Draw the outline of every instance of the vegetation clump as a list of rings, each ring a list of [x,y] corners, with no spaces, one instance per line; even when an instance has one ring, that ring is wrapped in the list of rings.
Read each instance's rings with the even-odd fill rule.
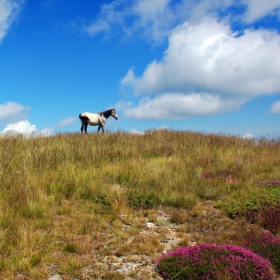
[[[275,270],[279,273],[280,271],[280,236],[275,235],[270,232],[260,232],[262,233],[254,234],[250,235],[246,240],[244,246],[259,255],[269,260],[273,265]]]
[[[206,279],[226,279],[223,277],[230,277],[227,279],[247,279],[256,280],[261,279],[266,280],[270,280],[274,279],[271,262],[250,251],[241,247],[230,245],[222,245],[204,244],[188,247],[182,247],[173,251],[163,255],[157,262],[159,272],[163,277],[165,279],[191,279],[195,280]]]
[[[275,207],[269,207],[262,210],[260,212],[258,216],[259,222],[261,226],[265,229],[266,229],[275,234],[279,232],[280,228],[280,207],[279,205]]]
[[[269,225],[267,225],[268,229],[271,227],[271,230],[277,230],[277,221],[280,218],[278,212],[279,207],[280,203],[280,190],[279,185],[275,183],[271,184],[272,183],[267,184],[266,183],[262,184],[257,184],[257,186],[253,186],[248,188],[246,194],[243,187],[243,191],[235,192],[234,191],[225,204],[225,208],[227,212],[230,217],[234,218],[238,216],[244,216],[250,221],[256,222],[260,222],[265,228],[265,219],[269,219]],[[276,182],[275,180],[270,182]]]

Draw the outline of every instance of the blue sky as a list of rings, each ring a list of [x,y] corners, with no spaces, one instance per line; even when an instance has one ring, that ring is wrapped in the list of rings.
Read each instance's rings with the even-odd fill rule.
[[[209,133],[279,137],[280,99],[280,0],[111,0],[82,0],[69,2],[65,0],[0,0],[0,131],[37,132],[48,134],[59,132],[80,132],[78,114],[85,112],[98,112],[111,108],[116,108],[119,119],[108,118],[104,129],[140,132],[151,129],[167,128],[177,130],[190,130]],[[89,132],[95,132],[98,127],[89,127]]]

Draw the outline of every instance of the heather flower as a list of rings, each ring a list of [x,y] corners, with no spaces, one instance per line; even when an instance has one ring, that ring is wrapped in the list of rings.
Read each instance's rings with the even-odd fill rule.
[[[206,179],[213,179],[217,178],[222,179],[226,179],[232,174],[232,170],[228,169],[220,169],[213,172],[207,172],[203,173],[202,177]]]
[[[270,260],[270,261],[273,265],[275,269],[279,274],[280,270],[280,236],[275,235],[270,232],[262,232],[262,233],[250,235],[245,242],[244,246],[259,255]]]
[[[206,179],[214,179],[214,174],[211,172],[206,172],[204,173],[203,173],[202,177]]]
[[[260,185],[267,185],[270,186],[268,185],[277,186],[279,185],[280,187],[280,180],[264,180],[266,181],[261,181],[257,184]]]
[[[191,279],[195,280],[202,279],[218,279],[221,275],[221,271],[230,275],[234,279],[243,279],[258,280],[256,279],[270,280],[274,279],[273,277],[272,266],[269,260],[263,258],[247,249],[241,247],[230,245],[225,245],[221,246],[210,244],[205,244],[189,247],[183,247],[163,255],[161,257],[157,262],[159,273],[166,279]]]
[[[258,216],[260,224],[262,227],[272,232],[272,233],[276,233],[279,231],[280,227],[280,210],[278,205],[276,208],[272,207],[270,207],[261,211],[260,212]]]
[[[232,174],[232,170],[228,169],[221,169],[216,171],[216,176],[222,177],[225,178],[231,175]]]

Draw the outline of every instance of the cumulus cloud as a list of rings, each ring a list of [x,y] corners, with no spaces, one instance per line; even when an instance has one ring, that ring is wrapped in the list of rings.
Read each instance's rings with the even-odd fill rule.
[[[270,113],[273,113],[280,114],[280,101],[275,101],[277,102],[274,102],[271,106],[269,110]]]
[[[10,101],[0,105],[0,123],[6,124],[6,126],[0,133],[3,134],[17,133],[22,134],[36,135],[40,134],[45,135],[50,135],[54,134],[54,128],[46,128],[42,130],[37,129],[36,125],[30,123],[27,119],[28,112],[30,111],[30,106],[24,106],[18,103]]]
[[[24,1],[22,0],[0,0],[0,43],[5,36],[9,29],[11,25],[17,17],[18,14],[21,8]]]
[[[57,123],[57,126],[60,127],[68,126],[73,124],[77,122],[77,117],[68,117],[70,118],[66,118]]]
[[[46,135],[46,136],[54,134],[54,130],[51,128],[46,128],[42,130],[38,130],[36,126],[37,125],[32,124],[27,120],[23,120],[15,123],[6,124],[8,125],[1,131],[1,134],[17,134],[36,135]]]
[[[197,116],[206,115],[211,115],[219,112],[220,113],[229,111],[234,110],[239,108],[239,103],[229,100],[222,100],[217,96],[213,96],[209,94],[205,93],[191,94],[167,94],[159,95],[154,98],[142,98],[138,105],[133,107],[131,103],[122,103],[121,107],[126,117],[141,119],[150,119],[154,120],[165,119],[180,119]]]
[[[37,130],[36,126],[31,124],[29,121],[25,120],[14,123],[10,124],[9,124],[6,126],[2,132],[7,133],[33,133],[37,131]]]
[[[208,18],[197,25],[193,25],[187,22],[179,26],[174,30],[169,38],[169,46],[165,53],[162,61],[153,61],[147,68],[141,77],[137,81],[133,80],[135,87],[135,93],[138,95],[156,93],[170,91],[185,91],[202,89],[208,91],[217,93],[238,96],[245,98],[267,93],[276,93],[280,88],[280,82],[278,74],[280,69],[280,59],[278,55],[280,48],[280,37],[278,33],[266,30],[256,30],[248,29],[240,36],[232,32],[229,25],[219,22],[212,18]],[[130,81],[126,76],[122,81],[123,84]],[[127,75],[134,77],[130,69]]]
[[[280,0],[268,0],[264,2],[260,0],[182,0],[178,1],[166,0],[131,0],[115,0],[101,6],[100,13],[91,21],[84,20],[83,30],[93,36],[98,33],[103,32],[108,35],[113,31],[119,31],[128,36],[140,32],[152,41],[159,42],[168,37],[168,47],[161,59],[152,61],[141,75],[137,75],[132,66],[121,81],[121,85],[140,99],[139,103],[134,105],[130,102],[119,102],[119,108],[124,111],[126,117],[153,119],[170,118],[175,119],[195,116],[216,114],[239,109],[246,102],[258,96],[266,94],[274,94],[280,92],[280,80],[278,76],[280,69],[280,58],[278,54],[280,50],[280,36],[276,31],[261,29],[256,30],[252,29],[241,30],[240,33],[233,31],[230,24],[238,22],[239,25],[253,23],[266,16],[279,16]]]
[[[123,86],[133,87],[135,96],[151,95],[151,98],[143,98],[135,108],[125,108],[126,115],[141,118],[148,116],[153,119],[157,119],[163,116],[175,118],[182,117],[213,114],[231,111],[239,108],[247,101],[260,95],[278,93],[280,89],[280,81],[279,77],[280,67],[280,58],[278,54],[280,50],[280,35],[272,30],[258,30],[248,29],[242,34],[238,34],[232,31],[229,25],[212,18],[207,18],[198,23],[185,22],[174,29],[169,38],[169,45],[161,61],[152,61],[138,79],[131,68],[121,82]]]
[[[30,109],[28,106],[24,106],[15,102],[10,102],[12,101],[1,104],[0,105],[0,123],[6,122],[10,122],[9,123],[24,119],[27,117],[27,114]]]

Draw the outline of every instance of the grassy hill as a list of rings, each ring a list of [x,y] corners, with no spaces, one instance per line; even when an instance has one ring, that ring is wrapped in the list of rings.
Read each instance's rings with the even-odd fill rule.
[[[21,136],[0,136],[0,279],[16,279],[19,275],[26,279],[48,279],[54,266],[63,279],[124,279],[130,275],[135,280],[137,269],[127,274],[114,270],[108,271],[108,256],[129,259],[129,256],[149,256],[152,263],[165,250],[163,238],[173,231],[178,241],[174,246],[183,246],[207,242],[218,244],[232,244],[241,245],[245,237],[250,233],[264,230],[268,226],[256,215],[269,206],[278,208],[280,204],[280,145],[279,139],[262,139],[256,142],[234,136],[163,130],[156,130],[137,135],[120,132],[84,135],[80,134],[60,134],[55,136],[26,138]],[[165,220],[159,217],[160,210],[169,217]],[[147,229],[147,225],[156,225],[154,230]],[[279,234],[279,227],[275,225],[273,231]],[[154,278],[159,277],[155,272],[151,272]],[[143,273],[137,279],[145,278]],[[143,235],[143,230],[151,232]]]

